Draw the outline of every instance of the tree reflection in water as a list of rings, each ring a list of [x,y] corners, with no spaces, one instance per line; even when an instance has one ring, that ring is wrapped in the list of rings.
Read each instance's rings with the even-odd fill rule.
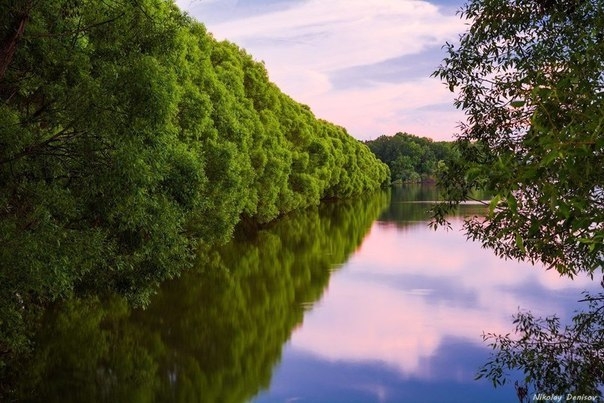
[[[358,247],[372,224],[389,203],[389,193],[380,193],[358,200],[327,203],[319,207],[285,217],[267,228],[255,232],[241,230],[234,241],[222,247],[200,253],[197,270],[164,284],[146,310],[133,310],[119,297],[75,299],[48,310],[35,340],[35,349],[31,357],[12,363],[3,385],[7,398],[49,402],[114,401],[142,402],[163,401],[241,402],[248,400],[269,385],[273,368],[279,362],[282,348],[294,329],[302,323],[304,311],[321,297],[328,283],[331,272]]]

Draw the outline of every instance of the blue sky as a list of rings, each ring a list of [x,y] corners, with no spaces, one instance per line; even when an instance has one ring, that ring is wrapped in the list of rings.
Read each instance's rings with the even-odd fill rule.
[[[310,106],[316,116],[342,126],[358,139],[373,139],[383,134],[390,135],[402,131],[439,140],[450,140],[457,131],[457,123],[463,119],[463,114],[453,107],[453,96],[439,80],[429,77],[445,55],[442,46],[446,41],[454,42],[465,29],[465,22],[454,14],[463,2],[456,0],[423,1],[413,0],[176,0],[179,6],[204,24],[218,40],[226,39],[242,47],[257,60],[265,63],[271,80],[295,100]]]

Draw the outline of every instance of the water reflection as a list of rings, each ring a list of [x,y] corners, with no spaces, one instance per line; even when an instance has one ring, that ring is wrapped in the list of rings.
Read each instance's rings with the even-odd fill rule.
[[[257,402],[275,402],[293,398],[305,401],[461,401],[465,402],[496,401],[511,401],[516,398],[513,389],[495,390],[486,382],[481,383],[473,381],[476,370],[489,356],[480,336],[483,331],[507,333],[511,326],[511,317],[519,307],[530,309],[537,315],[557,314],[563,317],[571,315],[581,290],[592,286],[591,280],[585,277],[571,281],[541,267],[501,260],[475,243],[467,242],[461,230],[461,217],[452,218],[453,230],[433,232],[427,225],[424,205],[399,198],[395,192],[389,208],[372,227],[361,247],[331,279],[329,292],[312,312],[306,316],[304,326],[295,332],[287,348],[284,361],[274,377],[270,391],[258,397]],[[301,379],[296,367],[308,368],[312,363],[311,380]],[[476,214],[478,206],[463,206],[458,215]],[[432,200],[428,190],[415,190]],[[313,386],[316,382],[323,387],[319,391]],[[329,378],[328,384],[318,378]]]
[[[480,402],[515,401],[514,389],[493,390],[490,384],[473,380],[476,371],[489,355],[479,336],[484,331],[506,332],[519,305],[539,315],[570,315],[580,290],[590,286],[589,279],[566,280],[540,267],[498,260],[491,252],[467,241],[460,231],[461,217],[454,218],[452,231],[433,231],[427,227],[426,205],[411,198],[436,199],[432,188],[400,188],[362,200],[333,203],[286,218],[260,232],[242,233],[229,245],[199,254],[199,270],[163,286],[147,311],[133,310],[120,298],[73,300],[50,311],[38,336],[33,357],[13,364],[11,386],[16,400],[54,402],[136,402],[165,401],[216,402],[403,402]],[[479,213],[480,206],[462,206],[459,215]]]
[[[424,185],[414,185],[396,186],[391,189],[391,202],[388,207],[381,214],[379,220],[383,225],[394,225],[402,229],[418,225],[425,226],[430,217],[429,209],[440,197],[436,187],[428,184]],[[488,207],[478,201],[488,199],[487,193],[475,191],[472,197],[477,201],[460,205],[456,213],[461,216],[478,215],[484,215]]]
[[[131,310],[120,298],[74,300],[57,307],[46,316],[42,330],[35,340],[38,346],[30,360],[14,364],[14,398],[31,401],[58,402],[145,402],[154,401],[245,402],[270,385],[272,369],[280,359],[283,346],[289,338],[293,329],[302,325],[305,311],[324,293],[333,269],[347,260],[348,256],[357,249],[372,223],[388,203],[388,195],[380,194],[367,199],[329,204],[284,218],[270,228],[256,233],[241,234],[235,241],[221,248],[201,253],[199,271],[165,284],[146,311]]]
[[[331,360],[378,360],[397,368],[402,374],[425,378],[430,378],[430,371],[421,365],[423,359],[434,356],[444,338],[451,337],[477,342],[483,330],[505,332],[510,326],[510,317],[519,306],[530,307],[536,313],[565,312],[568,300],[550,297],[563,291],[572,301],[591,281],[585,278],[572,281],[560,278],[556,273],[527,265],[501,261],[488,250],[481,249],[479,245],[466,242],[463,235],[455,232],[458,226],[455,220],[453,232],[435,231],[419,225],[411,231],[400,231],[395,227],[375,224],[359,251],[347,262],[345,269],[332,277],[329,296],[305,319],[305,327],[293,336],[292,345]],[[342,338],[340,334],[352,334],[356,337]]]

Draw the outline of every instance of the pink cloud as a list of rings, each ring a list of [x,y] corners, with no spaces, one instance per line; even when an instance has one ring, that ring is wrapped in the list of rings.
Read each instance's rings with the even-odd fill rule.
[[[502,261],[476,244],[468,242],[460,232],[433,231],[421,224],[405,231],[389,226],[374,224],[362,246],[343,267],[333,274],[328,291],[323,298],[305,318],[304,324],[292,336],[291,345],[331,361],[380,361],[396,369],[404,376],[430,377],[430,373],[427,363],[440,347],[444,339],[452,337],[480,345],[482,331],[505,333],[511,329],[511,318],[519,306],[529,308],[540,314],[552,314],[567,309],[563,302],[552,302],[551,295],[564,288],[578,291],[592,284],[589,279],[583,278],[572,281],[558,276],[550,271],[511,261]],[[550,291],[550,298],[539,301],[537,307],[531,295],[516,291],[525,285]]]
[[[362,140],[403,131],[439,139],[451,139],[458,122],[464,117],[454,108],[452,94],[436,79],[428,78],[442,57],[438,55],[420,76],[401,76],[398,81],[383,82],[361,88],[334,88],[329,76],[340,70],[366,65],[370,65],[406,55],[416,55],[455,40],[465,27],[464,22],[451,13],[445,14],[436,6],[427,1],[355,0],[314,0],[302,1],[283,8],[267,8],[264,13],[237,14],[237,2],[198,2],[187,0],[178,0],[178,4],[201,20],[218,39],[227,39],[246,49],[256,59],[264,62],[271,78],[283,91],[299,102],[309,105],[317,116],[347,128],[350,134]],[[429,106],[449,104],[450,109],[431,110]],[[219,12],[222,18],[214,20],[205,18]]]

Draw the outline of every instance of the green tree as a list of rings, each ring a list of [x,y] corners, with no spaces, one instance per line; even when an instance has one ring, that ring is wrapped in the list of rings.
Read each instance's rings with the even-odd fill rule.
[[[440,184],[446,201],[435,208],[435,224],[446,223],[444,214],[462,201],[470,199],[473,188],[487,188],[493,195],[487,217],[477,216],[466,221],[465,226],[469,237],[494,250],[500,257],[540,262],[564,275],[572,276],[583,271],[592,275],[602,269],[604,261],[604,135],[604,2],[597,0],[540,1],[536,0],[472,0],[463,7],[460,14],[471,22],[469,29],[460,37],[459,44],[447,44],[448,55],[434,75],[443,79],[452,91],[457,91],[456,106],[464,110],[467,119],[455,144],[462,158],[441,170]],[[486,334],[494,349],[493,358],[482,369],[478,376],[490,378],[497,386],[508,378],[507,369],[519,369],[538,392],[599,394],[598,389],[602,384],[602,297],[586,298],[590,303],[589,309],[575,316],[571,325],[562,327],[556,317],[540,319],[529,313],[520,313],[516,318],[516,336]]]
[[[424,138],[405,133],[398,133],[393,136],[381,136],[374,140],[364,142],[378,158],[389,166],[393,180],[401,180],[404,182],[410,182],[433,181],[437,171],[437,167],[440,160],[447,164],[449,160],[454,159],[456,155],[451,146],[452,143],[443,141],[436,142],[428,138]]]
[[[436,222],[443,223],[446,210],[467,199],[472,187],[486,187],[494,193],[488,217],[469,220],[466,225],[469,236],[480,241],[502,257],[541,262],[570,277],[580,271],[593,272],[602,268],[604,253],[604,170],[604,77],[604,3],[596,0],[550,2],[530,0],[472,0],[461,11],[461,16],[471,21],[471,26],[460,38],[459,44],[447,44],[448,55],[434,75],[443,79],[452,91],[457,91],[456,106],[465,111],[467,119],[456,142],[462,158],[443,172],[441,183],[447,201],[435,210]]]
[[[103,1],[41,0],[10,0],[0,3],[0,372],[6,356],[27,347],[28,333],[41,309],[50,303],[76,295],[118,292],[136,304],[145,305],[159,284],[191,266],[195,244],[227,243],[241,222],[266,223],[295,209],[316,205],[324,198],[344,198],[376,189],[388,179],[387,168],[342,129],[315,118],[309,108],[290,99],[269,81],[265,67],[232,43],[216,41],[201,23],[191,20],[169,0]],[[347,172],[331,175],[338,168]]]
[[[588,308],[574,316],[570,324],[562,326],[558,317],[554,315],[544,318],[536,317],[530,312],[519,312],[514,319],[516,326],[514,336],[489,333],[483,335],[484,340],[488,341],[493,350],[491,358],[480,370],[476,378],[487,378],[496,386],[505,384],[512,376],[512,371],[522,371],[522,385],[535,393],[541,393],[567,396],[567,394],[591,396],[602,396],[602,387],[604,380],[604,293],[593,296],[586,293],[581,302],[588,304]]]
[[[29,2],[8,1],[0,5],[1,37],[10,36],[11,20],[20,20],[23,28],[19,38],[11,42],[13,50],[0,82],[0,281],[0,349],[5,353],[24,347],[24,340],[14,336],[21,333],[40,306],[71,295],[76,291],[114,289],[141,303],[147,299],[152,285],[179,272],[186,264],[188,241],[181,230],[189,211],[198,205],[197,190],[205,181],[201,163],[189,150],[177,141],[172,123],[177,104],[178,87],[173,62],[178,49],[178,31],[186,20],[171,3],[149,0],[131,4],[116,2],[33,1]],[[186,182],[187,190],[176,186]]]

